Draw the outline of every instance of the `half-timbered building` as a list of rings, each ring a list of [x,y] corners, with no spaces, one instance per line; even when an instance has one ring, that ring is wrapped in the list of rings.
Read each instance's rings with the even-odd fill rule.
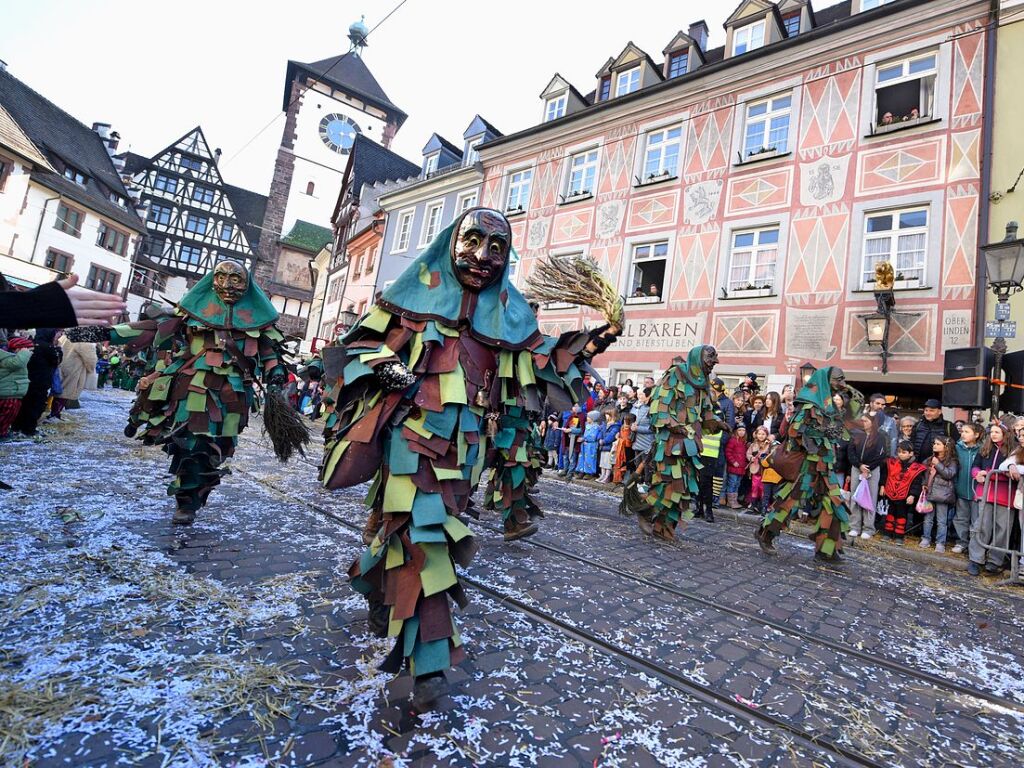
[[[147,232],[129,288],[150,301],[162,296],[173,300],[179,298],[195,280],[207,273],[219,259],[230,258],[242,262],[250,269],[254,266],[266,197],[225,183],[218,167],[220,150],[211,150],[201,128],[196,127],[151,157],[128,153],[117,157],[124,163],[124,175],[132,192],[145,207]]]

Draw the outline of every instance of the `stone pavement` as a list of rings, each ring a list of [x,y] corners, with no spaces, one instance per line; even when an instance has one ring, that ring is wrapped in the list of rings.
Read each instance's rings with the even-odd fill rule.
[[[470,588],[471,606],[458,617],[470,659],[450,675],[452,690],[438,712],[416,719],[407,710],[408,681],[374,671],[390,643],[367,637],[363,602],[345,585],[344,571],[360,549],[355,531],[338,521],[362,525],[361,488],[328,494],[317,487],[312,462],[276,463],[253,429],[244,437],[230,475],[189,531],[169,527],[171,503],[164,494],[166,456],[120,435],[130,395],[108,391],[85,393],[82,411],[70,412],[46,442],[0,443],[0,467],[16,489],[0,497],[0,764],[57,765],[510,765],[850,765],[1008,765],[1024,748],[1024,669],[1021,665],[1024,602],[1014,593],[869,552],[855,552],[840,572],[814,566],[807,542],[786,540],[777,559],[762,558],[747,527],[695,523],[679,545],[655,546],[615,512],[615,496],[545,480],[537,490],[546,515],[540,535],[506,546],[486,518],[475,528],[483,550],[466,574],[495,597]],[[869,759],[856,763],[800,736],[805,733]],[[889,659],[888,667],[835,650],[840,643]],[[662,676],[631,662],[629,654],[664,671]],[[589,565],[559,552],[586,555]],[[779,727],[754,717],[769,714]]]

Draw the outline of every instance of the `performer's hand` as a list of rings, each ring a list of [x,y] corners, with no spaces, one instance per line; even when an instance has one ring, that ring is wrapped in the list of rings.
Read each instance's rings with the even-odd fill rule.
[[[385,390],[391,392],[403,390],[415,383],[416,378],[403,363],[396,361],[381,364],[374,369],[376,377]]]
[[[115,318],[126,311],[127,305],[120,295],[103,293],[76,287],[79,279],[78,275],[73,274],[57,283],[64,289],[71,304],[79,325],[95,326],[109,326]]]
[[[584,356],[588,358],[594,357],[607,349],[618,337],[622,331],[621,327],[606,324],[590,331],[589,336],[589,341],[584,351]]]

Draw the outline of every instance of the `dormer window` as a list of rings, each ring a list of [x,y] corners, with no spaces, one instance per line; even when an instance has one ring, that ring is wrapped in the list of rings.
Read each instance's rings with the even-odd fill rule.
[[[64,167],[64,177],[82,186],[86,185],[88,181],[88,177],[76,168],[69,165]]]
[[[640,67],[638,66],[631,69],[624,71],[618,73],[616,79],[616,96],[622,96],[633,92],[639,89],[640,85]]]
[[[598,101],[605,101],[610,98],[611,82],[611,75],[607,75],[601,78],[598,93]]]
[[[797,36],[800,32],[802,11],[797,10],[782,16],[784,30],[788,38]]]
[[[202,171],[202,163],[197,159],[183,155],[181,155],[179,159],[179,163],[182,168],[197,172]]]
[[[434,172],[438,169],[439,153],[435,153],[427,157],[424,164],[424,173],[428,175]]]
[[[674,78],[684,74],[688,71],[688,66],[689,52],[684,50],[673,53],[669,56],[668,78]]]
[[[765,21],[761,20],[748,25],[734,29],[733,34],[733,46],[732,55],[739,55],[756,49],[764,46],[765,38]]]
[[[568,96],[567,94],[563,94],[547,101],[545,115],[545,122],[551,121],[565,116]]]

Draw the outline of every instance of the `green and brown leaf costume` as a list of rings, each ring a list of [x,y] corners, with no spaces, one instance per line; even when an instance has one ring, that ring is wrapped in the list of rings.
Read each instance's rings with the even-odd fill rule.
[[[698,491],[700,470],[703,466],[701,458],[703,422],[717,420],[717,401],[710,389],[702,364],[704,344],[691,349],[685,362],[678,358],[666,372],[651,394],[650,419],[654,437],[654,443],[646,461],[651,464],[649,490],[643,491],[639,474],[631,480],[623,497],[623,511],[643,516],[652,523],[655,535],[671,540],[680,519],[686,524],[693,517],[692,498]]]
[[[353,588],[389,609],[389,635],[396,644],[381,668],[397,673],[405,663],[416,677],[445,670],[465,657],[449,600],[463,606],[468,602],[455,572],[455,564],[468,565],[478,546],[461,519],[485,465],[495,469],[488,500],[511,528],[529,521],[528,479],[530,468],[531,412],[539,412],[545,396],[559,407],[569,407],[583,383],[578,359],[588,340],[587,333],[572,333],[556,339],[540,335],[532,310],[509,280],[508,264],[500,280],[476,294],[463,288],[452,269],[450,254],[460,218],[439,235],[344,338],[338,366],[329,366],[325,455],[320,478],[330,488],[346,487],[373,477],[365,502],[384,519],[377,537],[350,570]],[[376,372],[382,366],[400,361],[412,372],[415,382],[401,391],[387,391]],[[488,430],[487,414],[496,414],[495,428]]]
[[[785,449],[805,454],[796,481],[782,481],[778,487],[773,507],[762,522],[762,534],[774,539],[786,526],[791,516],[804,509],[814,518],[816,525],[810,537],[815,543],[815,550],[831,559],[841,548],[841,534],[849,530],[849,516],[841,490],[839,477],[835,471],[836,451],[841,440],[850,440],[846,422],[854,417],[863,403],[850,400],[845,414],[835,406],[830,383],[833,367],[826,367],[817,370],[797,394],[785,441]]]
[[[176,497],[180,509],[194,511],[204,505],[209,494],[225,473],[222,462],[233,455],[240,434],[247,424],[249,413],[260,410],[254,382],[283,379],[286,373],[281,343],[284,338],[274,325],[278,315],[264,292],[250,278],[248,290],[235,305],[224,304],[213,290],[212,273],[201,279],[182,299],[172,316],[115,326],[110,331],[110,342],[126,346],[132,352],[147,348],[174,351],[173,358],[138,395],[132,409],[132,423],[138,425],[137,439],[160,444],[171,457],[170,472],[175,475],[167,493]]]

